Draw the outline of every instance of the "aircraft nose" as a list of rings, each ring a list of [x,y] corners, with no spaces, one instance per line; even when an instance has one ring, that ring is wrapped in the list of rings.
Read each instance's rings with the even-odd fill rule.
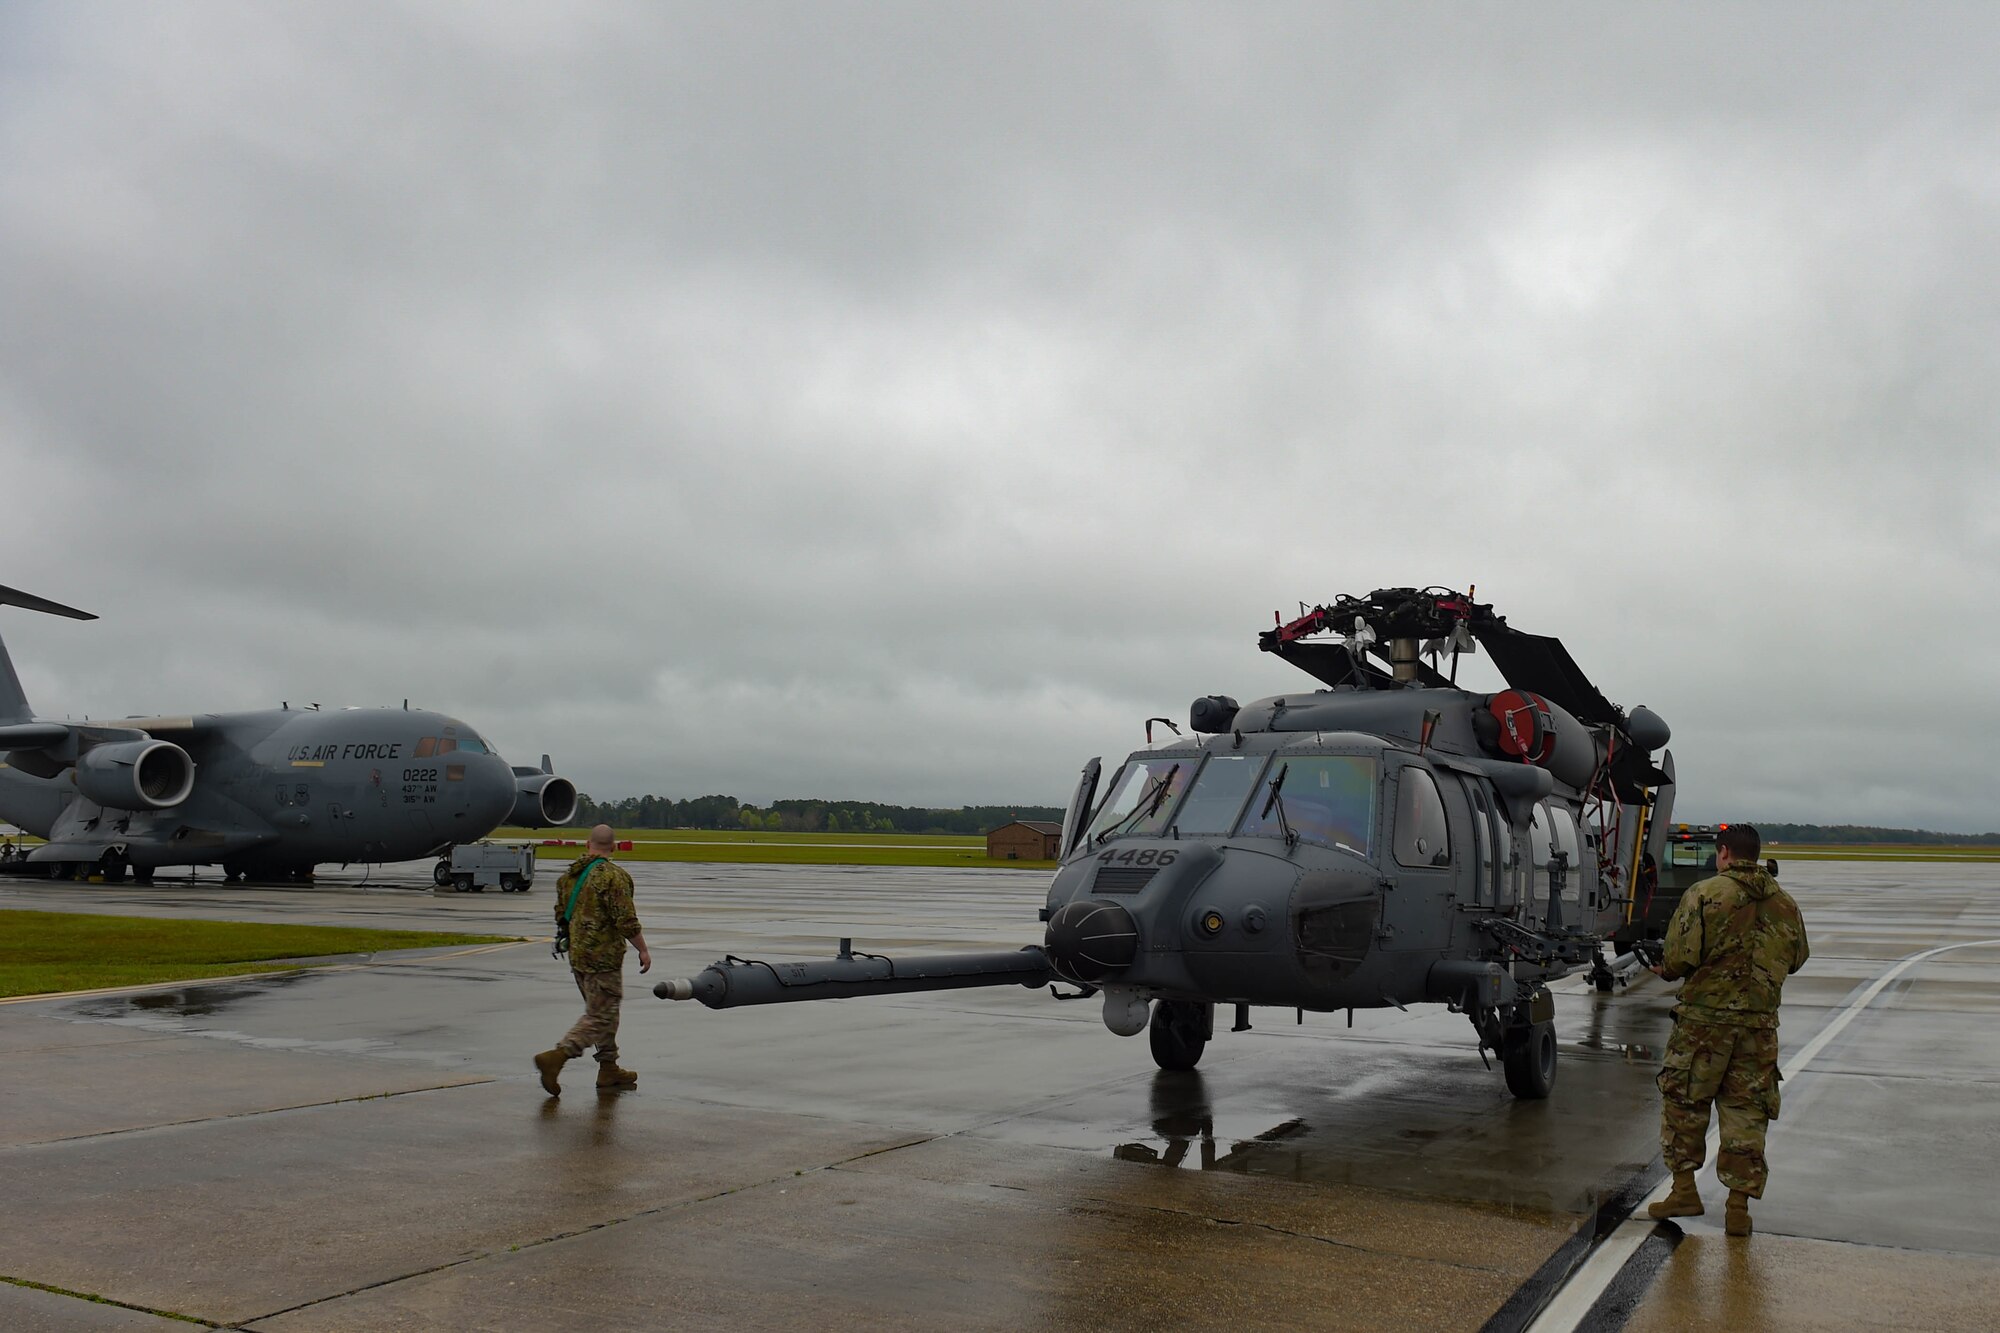
[[[510,766],[497,755],[480,756],[478,763],[468,765],[467,780],[470,785],[469,802],[476,816],[490,829],[504,823],[511,813],[515,802],[515,781]]]

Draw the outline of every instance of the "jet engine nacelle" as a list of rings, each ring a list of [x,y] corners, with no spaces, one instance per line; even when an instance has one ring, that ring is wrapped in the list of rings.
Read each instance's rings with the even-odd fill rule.
[[[75,765],[75,785],[85,797],[101,806],[127,810],[165,809],[181,804],[191,794],[195,780],[195,763],[183,748],[165,741],[145,740],[97,745],[83,752]]]
[[[577,807],[577,792],[573,783],[562,777],[544,773],[517,777],[517,798],[508,823],[520,827],[558,827],[567,825],[575,818]]]

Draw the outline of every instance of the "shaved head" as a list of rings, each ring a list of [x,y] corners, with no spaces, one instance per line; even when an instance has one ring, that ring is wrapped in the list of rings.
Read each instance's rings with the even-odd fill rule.
[[[609,824],[597,824],[589,833],[587,847],[590,852],[607,854],[614,850],[614,832]]]

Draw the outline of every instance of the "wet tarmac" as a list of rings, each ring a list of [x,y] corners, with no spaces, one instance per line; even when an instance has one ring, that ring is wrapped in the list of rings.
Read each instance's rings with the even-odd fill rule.
[[[324,971],[0,1005],[0,1172],[9,1202],[0,1276],[55,1290],[0,1284],[0,1327],[166,1327],[160,1313],[249,1328],[695,1326],[862,1322],[881,1327],[1522,1328],[1583,1258],[1602,1209],[1612,1218],[1658,1176],[1655,1071],[1672,995],[1652,979],[1612,998],[1566,982],[1557,995],[1563,1062],[1553,1099],[1517,1104],[1475,1054],[1465,1020],[1433,1008],[1333,1017],[1253,1010],[1254,1032],[1219,1033],[1196,1074],[1156,1072],[1142,1040],[1110,1036],[1093,1006],[1014,988],[722,1012],[652,1000],[630,964],[621,1047],[641,1089],[600,1098],[572,1065],[564,1098],[545,1099],[525,1062],[573,1020],[577,998],[562,964],[534,944],[349,960]],[[1986,1168],[2000,1144],[2000,945],[1961,948],[1912,966],[1791,1079],[1770,1146],[1775,1175],[1750,1242],[1725,1240],[1712,1176],[1709,1215],[1659,1230],[1584,1321],[1591,1327],[1967,1327],[2000,1296],[2000,1257]],[[1035,940],[1043,877],[1029,872],[650,864],[632,866],[659,976],[684,975],[721,955],[818,956],[843,935],[881,951],[1005,945]],[[1789,1060],[1893,962],[1937,945],[2000,941],[2000,866],[1823,863],[1787,869],[1813,935],[1814,961],[1789,987],[1782,1035]],[[531,895],[432,895],[423,864],[297,886],[226,889],[214,878],[151,887],[0,882],[0,906],[546,934],[550,878]]]

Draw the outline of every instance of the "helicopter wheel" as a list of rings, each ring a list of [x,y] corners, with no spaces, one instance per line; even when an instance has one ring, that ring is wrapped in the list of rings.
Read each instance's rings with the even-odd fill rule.
[[[1149,1041],[1156,1064],[1163,1070],[1187,1071],[1195,1068],[1204,1052],[1212,1021],[1213,1006],[1202,1002],[1161,1000],[1155,1003],[1149,1027]]]
[[[1516,1098],[1526,1100],[1544,1099],[1549,1096],[1555,1080],[1557,1067],[1557,1044],[1553,1022],[1530,1023],[1510,1034],[1507,1048],[1502,1055],[1507,1087]]]

